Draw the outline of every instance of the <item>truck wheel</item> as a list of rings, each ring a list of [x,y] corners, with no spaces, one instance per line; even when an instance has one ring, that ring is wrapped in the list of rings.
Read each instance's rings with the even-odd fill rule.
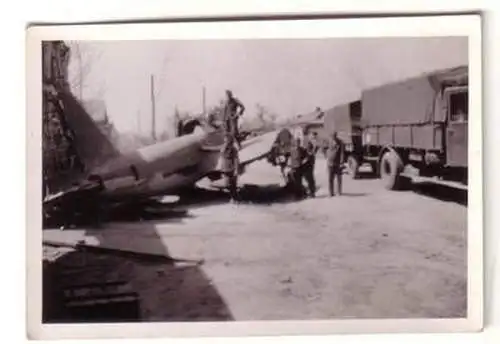
[[[348,172],[352,179],[356,179],[358,177],[359,167],[359,162],[354,156],[350,155],[347,160]]]
[[[401,161],[394,151],[387,151],[383,156],[380,162],[379,172],[382,179],[386,188],[390,190],[396,190],[402,188],[404,181],[402,176],[400,175],[403,170],[403,165]]]

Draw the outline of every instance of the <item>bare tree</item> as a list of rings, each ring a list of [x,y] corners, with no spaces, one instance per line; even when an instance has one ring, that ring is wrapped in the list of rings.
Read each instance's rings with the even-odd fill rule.
[[[72,57],[75,64],[75,72],[73,76],[69,81],[69,85],[77,97],[81,101],[83,98],[83,91],[88,82],[87,79],[91,72],[93,65],[102,57],[102,50],[83,44],[79,41],[71,41],[67,43],[70,49],[71,59]],[[105,83],[103,80],[97,92],[98,98],[105,92]]]
[[[166,69],[168,60],[169,60],[167,55],[162,57],[161,68],[159,72],[159,77],[157,77],[156,73],[150,73],[150,92],[151,102],[152,132],[152,137],[155,142],[157,139],[156,135],[157,129],[156,119],[157,113],[157,101],[162,93],[164,89],[166,77]],[[168,131],[164,127],[162,136]]]
[[[257,105],[256,103],[257,111],[257,117],[261,123],[263,129],[266,130],[271,130],[275,128],[276,127],[277,115],[269,110],[268,108],[258,103]]]

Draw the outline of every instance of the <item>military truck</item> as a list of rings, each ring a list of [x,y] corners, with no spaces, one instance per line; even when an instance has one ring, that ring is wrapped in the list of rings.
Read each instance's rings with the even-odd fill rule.
[[[467,190],[468,151],[468,66],[460,66],[455,68],[438,71],[399,82],[388,84],[363,91],[361,97],[362,135],[357,147],[350,149],[348,159],[349,170],[355,179],[359,173],[359,166],[364,163],[369,163],[388,189],[399,189],[409,185],[409,181],[420,182],[433,182]]]

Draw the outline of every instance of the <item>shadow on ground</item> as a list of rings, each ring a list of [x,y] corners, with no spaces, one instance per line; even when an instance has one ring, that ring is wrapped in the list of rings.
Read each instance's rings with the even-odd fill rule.
[[[369,194],[367,193],[360,193],[348,192],[344,192],[340,195],[342,196],[351,197],[359,197],[366,196]]]
[[[343,192],[343,193],[339,195],[337,192],[334,196],[330,196],[329,194],[325,194],[320,196],[316,196],[316,198],[322,199],[326,198],[339,197],[361,197],[370,195],[367,193],[361,193],[347,192]]]
[[[97,249],[79,249],[63,254],[52,261],[45,260],[43,266],[43,323],[103,323],[155,321],[215,321],[232,320],[233,316],[217,289],[202,269],[203,261],[191,261],[171,258],[152,228],[141,228],[150,238],[147,243],[157,252],[163,250],[163,257],[104,249],[110,242],[103,241]]]
[[[110,222],[138,222],[160,220],[164,222],[175,223],[181,224],[184,219],[191,218],[194,216],[185,209],[175,209],[174,205],[164,205],[158,204],[154,206],[134,205],[122,206],[102,211],[100,215],[100,225]],[[89,227],[96,227],[96,222],[94,218],[95,214],[83,213],[72,217],[68,223],[65,212],[50,217],[44,220],[43,228],[58,228],[62,227],[66,230],[77,229]]]
[[[294,201],[293,196],[289,188],[278,184],[259,185],[253,184],[244,184],[239,188],[238,199],[240,203],[257,204],[263,204],[284,203]],[[224,190],[217,190],[201,188],[196,188],[182,195],[177,205],[189,207],[190,206],[205,206],[226,203],[230,201],[229,193]]]
[[[377,174],[373,172],[359,171],[357,174],[355,179],[358,180],[367,180],[376,179],[378,178]],[[350,176],[346,176],[346,177],[351,178]]]
[[[453,202],[467,207],[468,201],[468,191],[449,187],[443,185],[428,183],[422,183],[420,184],[413,184],[412,191],[424,196],[437,199],[443,201],[449,202]]]

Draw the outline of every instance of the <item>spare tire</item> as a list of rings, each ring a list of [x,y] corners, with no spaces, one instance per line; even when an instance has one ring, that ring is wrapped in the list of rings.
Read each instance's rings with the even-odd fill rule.
[[[401,176],[404,167],[402,162],[399,156],[393,151],[387,151],[382,157],[379,167],[379,172],[384,184],[385,188],[391,190],[397,190],[402,188],[404,183],[404,177]]]

